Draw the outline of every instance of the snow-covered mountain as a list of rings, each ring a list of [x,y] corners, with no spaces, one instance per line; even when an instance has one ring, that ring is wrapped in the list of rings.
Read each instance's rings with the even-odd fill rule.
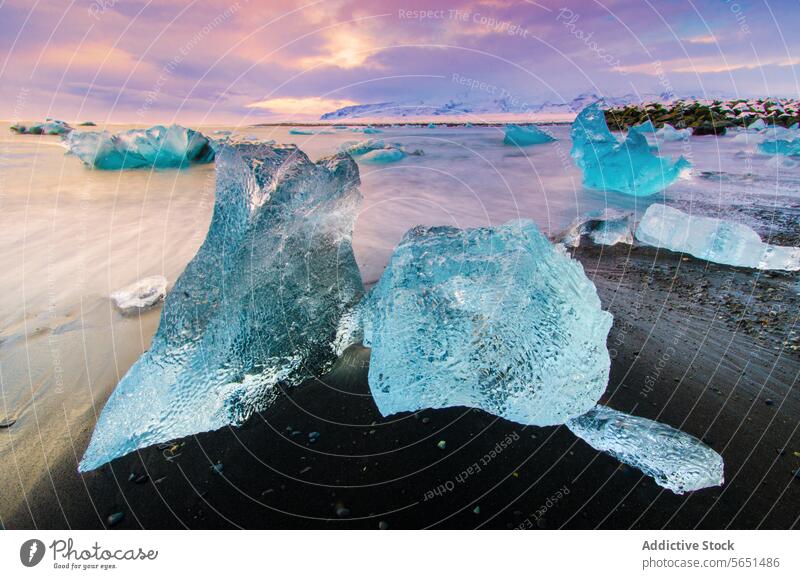
[[[667,103],[675,99],[667,94],[628,94],[620,96],[601,96],[592,92],[585,92],[568,101],[547,100],[542,102],[524,102],[520,99],[505,98],[491,99],[474,99],[467,96],[450,100],[444,103],[430,103],[423,101],[392,101],[348,106],[322,115],[321,120],[376,118],[429,117],[449,116],[476,117],[507,114],[512,115],[537,114],[574,114],[593,102],[604,100],[609,107],[623,106],[630,103],[657,102]]]

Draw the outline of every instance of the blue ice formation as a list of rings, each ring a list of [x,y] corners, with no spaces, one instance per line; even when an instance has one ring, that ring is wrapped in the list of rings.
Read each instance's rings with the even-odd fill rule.
[[[579,263],[552,245],[531,221],[517,221],[502,226],[462,230],[451,227],[416,227],[407,233],[394,252],[386,271],[361,305],[364,345],[372,347],[369,370],[369,385],[378,408],[383,415],[426,408],[469,406],[527,425],[556,425],[592,409],[606,388],[610,363],[606,340],[613,318],[602,310],[596,290]]]
[[[432,122],[427,125],[428,130],[429,129],[435,129],[436,127],[435,123]]]
[[[158,125],[147,129],[134,129],[114,135],[107,132],[87,132],[73,131],[66,138],[64,143],[71,153],[77,156],[87,165],[97,169],[114,170],[146,167],[151,168],[173,168],[182,167],[194,163],[207,163],[214,160],[214,143],[201,133],[178,125],[172,125],[168,127]]]
[[[612,209],[606,209],[600,212],[592,213],[577,220],[570,227],[561,239],[562,243],[568,247],[579,247],[582,237],[588,236],[594,244],[612,246],[620,243],[633,244],[633,213],[617,211]]]
[[[359,161],[376,164],[382,164],[395,162],[403,159],[407,155],[402,149],[394,148],[386,148],[371,151],[366,153],[360,157]]]
[[[10,127],[11,131],[21,134],[46,135],[66,135],[74,130],[69,124],[63,121],[48,118],[45,122],[36,124],[29,126],[19,124],[15,124]]]
[[[767,128],[766,122],[761,117],[747,126],[747,130],[752,131],[761,131]]]
[[[287,132],[291,135],[314,135],[313,131],[302,129],[296,129],[292,128]]]
[[[773,269],[795,271],[800,269],[800,248],[771,245],[763,242],[757,232],[746,225],[725,220],[685,213],[677,209],[661,204],[654,204],[649,207],[640,221],[635,232],[636,239],[642,243],[676,252],[687,253],[703,260],[735,266],[764,270]]]
[[[655,136],[660,140],[664,142],[673,142],[686,140],[691,137],[692,133],[691,128],[679,129],[675,129],[672,125],[665,123],[664,126],[656,131]]]
[[[631,130],[636,131],[642,133],[656,133],[656,128],[650,119],[649,119],[643,123],[631,127]]]
[[[378,134],[384,132],[381,130],[369,125],[366,127],[356,127],[351,129],[351,132],[356,132],[366,134]]]
[[[513,145],[520,147],[546,143],[556,141],[553,137],[543,131],[534,125],[525,126],[521,126],[514,124],[508,124],[505,128],[504,144]]]
[[[387,143],[382,140],[376,139],[368,139],[360,142],[346,142],[341,144],[339,150],[356,157],[359,162],[378,164],[392,163],[403,159],[408,154],[401,144],[393,143]],[[423,151],[414,151],[409,154],[416,155],[422,155]]]
[[[567,421],[567,425],[573,433],[597,450],[608,453],[622,462],[638,469],[650,476],[661,486],[677,494],[724,484],[723,459],[719,454],[696,438],[664,424],[619,412],[610,408],[599,405],[587,413]]]
[[[352,230],[361,198],[357,165],[342,153],[313,163],[298,148],[243,143],[219,146],[216,165],[217,185],[214,215],[205,241],[167,296],[158,329],[151,346],[122,379],[103,410],[79,469],[85,472],[139,448],[245,421],[249,416],[270,406],[283,388],[292,387],[326,371],[336,358],[339,325],[362,296],[363,287],[351,246]]]
[[[670,159],[661,158],[652,153],[651,149],[644,135],[638,131],[629,131],[626,139],[622,143],[618,142],[608,129],[603,112],[596,103],[585,108],[577,117],[572,126],[571,132],[573,143],[571,153],[577,165],[583,172],[583,181],[585,186],[600,190],[609,190],[635,196],[649,196],[663,190],[689,169],[690,165],[682,156],[675,163]]]
[[[762,141],[758,146],[758,151],[768,155],[793,156],[800,156],[800,136],[793,139],[780,139],[780,138]]]

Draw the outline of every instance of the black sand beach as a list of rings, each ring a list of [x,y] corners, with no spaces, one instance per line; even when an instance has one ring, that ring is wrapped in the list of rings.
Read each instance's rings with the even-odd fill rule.
[[[613,248],[584,246],[575,251],[615,320],[608,342],[613,359],[609,387],[601,402],[619,410],[664,422],[702,439],[725,457],[725,486],[679,496],[660,488],[649,478],[578,440],[564,427],[524,427],[475,410],[460,408],[381,417],[372,401],[366,381],[368,350],[352,347],[329,377],[287,392],[272,409],[249,420],[243,427],[202,434],[130,455],[80,477],[76,470],[78,455],[57,461],[2,519],[6,528],[324,528],[395,529],[418,528],[646,529],[795,528],[800,524],[800,399],[796,387],[800,365],[800,330],[797,326],[798,289],[791,275],[752,271],[716,265],[664,251],[620,245]],[[85,447],[94,424],[86,423],[74,445],[79,454]]]

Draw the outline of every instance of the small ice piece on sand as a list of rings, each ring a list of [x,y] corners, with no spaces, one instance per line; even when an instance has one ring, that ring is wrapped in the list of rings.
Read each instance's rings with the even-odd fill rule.
[[[673,142],[686,140],[691,137],[692,133],[691,128],[681,129],[675,129],[671,124],[665,124],[662,128],[658,129],[655,134],[656,138],[664,142]]]
[[[568,429],[595,449],[610,454],[622,462],[638,469],[655,480],[658,485],[678,494],[724,484],[723,459],[719,454],[696,438],[664,424],[647,419],[626,414],[607,407],[599,405],[585,414],[567,421]]]
[[[88,132],[72,131],[64,141],[64,145],[87,165],[96,169],[113,170],[136,168],[173,168],[182,167],[192,163],[207,163],[214,160],[214,143],[199,132],[176,125],[166,127],[158,125],[147,129],[135,129],[114,135],[107,132]]]
[[[404,411],[459,406],[478,408],[521,424],[556,425],[592,409],[606,388],[610,363],[606,342],[613,316],[603,311],[595,288],[578,263],[548,241],[531,221],[518,221],[495,227],[468,229],[418,226],[407,233],[395,250],[386,271],[361,306],[365,345],[372,348],[368,379],[378,409],[384,416]]]
[[[605,245],[612,246],[619,243],[632,244],[634,239],[633,234],[633,212],[623,212],[611,209],[606,209],[601,212],[591,214],[576,221],[567,231],[562,238],[562,243],[568,247],[579,247],[582,236],[588,235],[592,242],[598,245]]]
[[[771,245],[764,243],[756,232],[746,225],[720,219],[690,214],[662,204],[652,204],[647,210],[637,226],[635,236],[638,241],[650,246],[663,248],[676,252],[687,253],[701,259],[734,266],[765,270],[776,269],[794,271],[800,269],[800,248]]]
[[[78,470],[88,471],[136,449],[233,424],[240,424],[255,412],[269,407],[277,398],[280,388],[290,388],[329,370],[336,358],[335,346],[341,320],[364,295],[361,278],[352,249],[352,231],[360,201],[358,168],[350,156],[341,154],[312,163],[298,148],[243,143],[220,146],[216,163],[217,185],[214,212],[206,239],[166,297],[158,330],[150,347],[120,381],[103,410]]]
[[[680,177],[686,175],[691,164],[682,157],[675,161],[654,155],[644,135],[636,130],[629,131],[626,140],[620,144],[608,129],[603,112],[596,103],[585,108],[574,121],[571,132],[573,143],[571,153],[577,165],[583,172],[584,186],[603,191],[609,190],[635,196],[649,196],[663,190]]]
[[[534,125],[525,126],[521,126],[514,124],[508,124],[505,128],[504,144],[513,145],[520,147],[546,143],[555,141],[555,138],[546,133]]]
[[[151,307],[163,299],[166,295],[167,281],[165,277],[160,275],[156,275],[144,278],[112,293],[110,297],[118,308],[124,312],[128,311],[145,309]]]

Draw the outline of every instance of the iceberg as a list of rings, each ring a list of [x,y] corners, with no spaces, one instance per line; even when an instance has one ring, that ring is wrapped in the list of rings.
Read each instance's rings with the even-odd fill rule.
[[[678,494],[724,484],[723,459],[719,454],[696,438],[664,424],[619,412],[610,408],[599,405],[584,415],[568,420],[566,424],[573,433],[597,450],[608,453],[622,462],[638,469],[654,479],[657,484]]]
[[[349,141],[341,144],[339,150],[356,157],[358,161],[363,162],[379,164],[395,162],[403,159],[408,155],[422,155],[425,153],[421,150],[416,150],[410,153],[405,150],[402,145],[394,143],[386,143],[382,140],[374,139],[367,139],[367,140],[356,142]]]
[[[761,117],[747,126],[747,131],[761,131],[767,128],[766,123]]]
[[[395,148],[388,148],[386,149],[373,150],[363,155],[359,160],[363,162],[379,164],[390,163],[401,160],[407,155],[403,150]]]
[[[659,157],[653,154],[645,136],[636,130],[630,131],[623,142],[618,142],[608,129],[603,112],[596,103],[584,109],[573,123],[571,132],[573,143],[571,153],[577,165],[583,172],[583,184],[591,189],[608,190],[635,196],[649,196],[661,191],[687,172],[691,164],[682,157],[675,161]]]
[[[758,145],[758,151],[765,154],[774,156],[775,155],[785,156],[789,157],[794,156],[800,156],[800,137],[791,140],[777,139],[765,140]]]
[[[514,124],[508,124],[505,128],[504,144],[513,145],[520,147],[546,143],[556,141],[553,137],[543,131],[534,125],[526,126],[521,126]]]
[[[38,123],[30,126],[15,124],[10,127],[11,131],[21,134],[48,135],[65,135],[75,130],[66,122],[54,119],[48,119],[43,123]]]
[[[374,400],[384,416],[404,411],[461,406],[478,408],[519,423],[542,426],[560,424],[593,408],[606,387],[610,364],[606,341],[613,317],[602,309],[596,290],[579,263],[550,243],[531,221],[517,221],[502,226],[462,230],[451,227],[416,227],[407,233],[394,252],[385,272],[360,307],[364,345],[372,347],[368,377]]]
[[[166,277],[159,275],[144,278],[117,291],[111,294],[110,297],[117,307],[124,312],[140,310],[151,307],[162,300],[166,295],[167,282]]]
[[[86,132],[72,131],[63,142],[70,152],[78,157],[87,165],[96,169],[114,170],[147,167],[152,168],[172,168],[183,167],[192,163],[207,163],[213,161],[215,156],[214,143],[199,132],[176,125],[168,127],[159,125],[146,129],[135,129],[114,135],[106,131],[100,132]]]
[[[567,231],[562,238],[562,242],[566,247],[579,248],[582,236],[589,236],[592,242],[598,245],[612,246],[619,243],[632,244],[634,239],[633,234],[633,212],[622,212],[611,209],[606,209],[600,212],[590,214],[576,221]]]
[[[656,133],[656,128],[650,119],[649,119],[643,123],[634,126],[629,130],[636,131],[642,133]]]
[[[692,133],[691,128],[681,129],[676,129],[671,125],[665,123],[663,127],[657,130],[655,133],[656,138],[664,142],[673,142],[686,140],[691,137]]]
[[[729,265],[764,270],[775,269],[793,271],[800,270],[800,248],[771,245],[763,242],[758,234],[746,225],[720,219],[690,214],[662,204],[652,204],[647,210],[636,228],[635,238],[643,244],[689,254],[704,260]]]
[[[314,135],[313,131],[301,129],[290,129],[287,134],[294,135]]]
[[[377,150],[395,146],[390,144],[388,145],[383,140],[375,139],[369,139],[361,141],[347,141],[341,144],[339,148],[340,151],[354,156],[359,156],[374,150]]]
[[[78,470],[86,471],[140,448],[204,431],[240,424],[252,414],[271,406],[281,390],[299,384],[328,370],[336,358],[340,326],[364,292],[350,241],[360,199],[358,167],[349,155],[339,154],[314,163],[295,146],[278,147],[262,144],[220,144],[216,163],[217,185],[214,212],[206,240],[167,296],[153,343],[122,379],[104,407]]]

